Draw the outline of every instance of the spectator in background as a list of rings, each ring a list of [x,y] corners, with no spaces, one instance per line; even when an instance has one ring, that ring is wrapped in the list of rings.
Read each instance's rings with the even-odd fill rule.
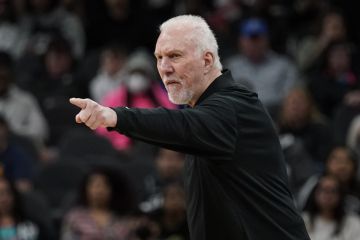
[[[51,39],[44,55],[40,60],[39,64],[27,72],[25,71],[19,76],[18,80],[19,84],[22,88],[27,89],[36,96],[43,110],[46,110],[48,104],[51,104],[55,99],[60,98],[65,99],[78,93],[78,87],[77,87],[74,75],[75,61],[74,56],[72,55],[70,43],[65,39],[61,38]]]
[[[360,235],[360,221],[358,216],[346,213],[344,202],[346,194],[342,190],[341,185],[336,178],[325,174],[317,183],[311,196],[307,207],[303,216],[308,232],[312,240],[335,240],[339,239],[346,240],[357,240]]]
[[[317,34],[304,37],[299,44],[299,46],[296,55],[298,65],[301,71],[308,72],[314,69],[321,58],[325,51],[332,43],[347,40],[347,29],[344,20],[343,16],[338,12],[334,11],[327,11],[322,17],[316,33]]]
[[[33,222],[28,219],[24,212],[22,208],[22,204],[18,193],[15,188],[10,181],[3,177],[0,177],[0,239],[5,240],[46,240],[46,238],[43,238],[41,234],[41,229]]]
[[[180,182],[182,178],[182,174],[184,163],[184,154],[170,150],[166,149],[159,149],[156,157],[155,158],[155,172],[144,177],[144,188],[143,186],[144,195],[142,198],[143,202],[141,203],[140,208],[144,212],[149,212],[154,211],[160,207],[163,203],[164,198],[163,193],[165,187],[170,184],[176,182]]]
[[[34,97],[30,94],[18,88],[14,83],[14,75],[12,61],[11,57],[6,52],[0,52],[0,112],[9,124],[10,129],[17,134],[31,138],[37,145],[41,146],[44,142],[48,135],[48,127],[45,119]]]
[[[240,53],[237,54],[229,59],[226,64],[231,71],[236,81],[243,83],[251,88],[259,94],[259,98],[268,109],[271,115],[275,115],[283,99],[290,90],[295,84],[298,79],[298,76],[296,68],[287,58],[274,52],[270,49],[268,36],[269,32],[267,25],[263,20],[256,18],[251,18],[242,22],[240,28],[239,47]]]
[[[333,118],[335,110],[342,104],[353,105],[360,106],[360,93],[359,89],[360,85],[359,73],[356,71],[357,67],[352,57],[352,51],[349,45],[343,42],[331,43],[325,52],[325,57],[323,66],[316,72],[309,76],[309,80],[308,87],[320,111],[331,119]]]
[[[131,232],[131,225],[126,215],[131,212],[135,203],[130,186],[124,175],[116,171],[103,168],[97,168],[90,172],[85,178],[79,192],[77,206],[70,210],[64,220],[62,228],[61,237],[62,240],[90,239],[123,240],[129,239]]]
[[[345,200],[345,209],[349,212],[355,212],[360,213],[360,192],[359,183],[356,175],[358,168],[358,160],[356,155],[349,149],[345,147],[341,146],[336,146],[331,150],[326,162],[325,173],[326,175],[330,175],[336,178],[339,182],[346,195]],[[303,206],[305,206],[311,192],[318,181],[319,177],[318,175],[315,175],[306,182],[300,192],[298,200],[300,208]]]
[[[27,47],[27,51],[32,54],[39,55],[44,54],[51,40],[55,37],[64,37],[70,44],[72,53],[76,58],[80,58],[83,54],[85,49],[85,36],[84,29],[80,20],[77,16],[69,12],[59,4],[59,0],[27,0],[27,12],[22,18],[22,23],[29,33],[30,37]]]
[[[57,144],[63,133],[73,126],[69,120],[70,115],[75,111],[68,103],[67,99],[71,96],[82,93],[83,90],[80,86],[76,73],[76,61],[72,53],[70,44],[65,38],[53,38],[48,45],[44,56],[38,57],[34,59],[25,58],[18,62],[17,68],[17,83],[21,88],[31,92],[37,99],[40,105],[42,111],[49,125],[49,136],[46,142],[46,146],[53,146]],[[47,161],[53,158],[55,152],[47,151],[43,151],[42,160]],[[45,150],[52,150],[48,148]]]
[[[331,137],[331,130],[327,121],[320,113],[314,104],[312,98],[306,89],[300,87],[296,87],[289,92],[285,98],[281,107],[277,121],[280,137],[291,136],[295,139],[299,139],[304,146],[305,150],[309,153],[312,160],[314,161],[313,164],[317,164],[317,169],[322,169],[332,142]]]
[[[106,95],[101,102],[103,105],[110,107],[125,106],[143,108],[154,108],[160,106],[171,109],[177,108],[168,99],[167,95],[161,83],[155,79],[155,70],[149,55],[146,51],[138,50],[131,55],[125,67],[126,75],[123,80],[123,84]],[[112,143],[115,148],[121,151],[128,150],[130,149],[132,143],[130,139],[123,135],[108,131],[104,128],[100,128],[96,131],[103,136],[107,137]]]
[[[98,73],[95,77],[90,83],[90,94],[91,98],[95,101],[102,101],[107,94],[115,89],[120,86],[123,82],[125,76],[125,72],[124,67],[126,63],[127,58],[127,54],[125,48],[117,45],[109,45],[103,49],[101,55],[101,59],[100,68]]]
[[[0,176],[5,176],[14,183],[18,190],[23,192],[30,190],[32,185],[31,181],[31,177],[33,168],[32,163],[33,165],[32,159],[25,153],[21,147],[11,142],[9,138],[10,132],[8,125],[5,120],[1,115],[0,117]]]
[[[0,50],[9,52],[14,59],[18,58],[22,55],[28,39],[27,33],[21,26],[16,15],[14,7],[14,0],[2,0],[0,3]]]
[[[159,225],[160,232],[159,239],[170,240],[174,239],[179,240],[190,240],[188,229],[186,217],[185,194],[182,185],[177,183],[173,183],[166,186],[163,190],[164,199],[162,207],[159,209],[150,213],[151,219]]]

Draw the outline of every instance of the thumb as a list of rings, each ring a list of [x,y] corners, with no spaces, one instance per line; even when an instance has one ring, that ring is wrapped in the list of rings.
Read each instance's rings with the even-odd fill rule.
[[[70,98],[70,103],[82,109],[86,108],[88,100],[87,99],[75,98]]]

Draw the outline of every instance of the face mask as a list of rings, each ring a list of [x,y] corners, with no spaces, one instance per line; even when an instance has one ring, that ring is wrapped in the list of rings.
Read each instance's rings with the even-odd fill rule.
[[[143,74],[137,73],[132,73],[134,74],[130,74],[126,82],[127,87],[129,92],[134,94],[142,92],[149,88],[150,84],[150,80],[146,78]]]

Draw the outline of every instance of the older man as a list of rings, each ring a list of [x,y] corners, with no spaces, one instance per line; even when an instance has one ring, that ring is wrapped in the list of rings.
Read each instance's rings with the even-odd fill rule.
[[[218,55],[218,47],[214,36],[205,21],[199,17],[186,15],[173,18],[162,24],[160,28],[161,32],[156,45],[155,53],[158,70],[168,92],[170,100],[177,104],[188,104],[189,108],[179,110],[155,109],[130,109],[126,107],[112,109],[102,106],[91,100],[74,98],[69,100],[82,109],[76,117],[77,123],[84,123],[93,130],[99,126],[110,127],[127,136],[163,147],[189,154],[185,163],[185,186],[187,194],[187,208],[191,240],[263,240],[267,239],[286,240],[309,240],[302,220],[295,210],[287,184],[287,178],[280,146],[271,121],[255,93],[235,84],[229,71],[221,71],[222,67]]]

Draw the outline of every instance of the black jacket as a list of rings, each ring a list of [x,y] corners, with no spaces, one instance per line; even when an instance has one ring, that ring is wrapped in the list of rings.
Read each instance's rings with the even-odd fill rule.
[[[279,142],[271,120],[258,99],[257,95],[234,83],[230,72],[226,71],[212,83],[199,99],[194,108],[189,108],[178,110],[168,110],[163,108],[151,109],[140,109],[116,108],[118,119],[116,130],[130,137],[163,147],[187,153],[185,168],[185,187],[187,194],[187,203],[188,221],[192,240],[309,240],[302,218],[296,212],[289,190],[285,166]]]

